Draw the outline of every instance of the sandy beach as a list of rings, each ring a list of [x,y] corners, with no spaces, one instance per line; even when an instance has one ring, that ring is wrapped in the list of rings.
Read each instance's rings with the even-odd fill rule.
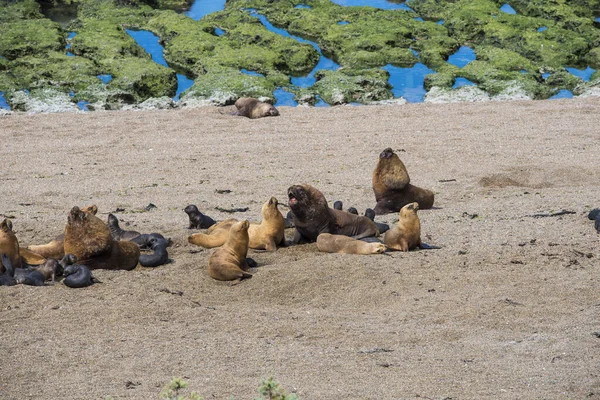
[[[21,246],[46,243],[63,231],[71,207],[97,204],[101,220],[114,212],[124,229],[161,233],[174,241],[168,252],[173,262],[155,269],[138,266],[134,271],[94,271],[101,283],[82,289],[71,289],[58,282],[42,287],[0,287],[0,397],[7,399],[158,399],[161,388],[174,377],[185,377],[191,389],[208,399],[255,399],[260,381],[271,376],[301,399],[565,399],[600,398],[600,238],[586,214],[600,205],[600,98],[570,100],[313,108],[280,108],[281,116],[254,120],[227,115],[230,108],[202,108],[164,111],[15,114],[0,117],[1,193],[0,218],[11,218]],[[210,251],[187,243],[188,217],[182,210],[190,203],[217,220],[233,217],[259,222],[261,205],[272,196],[279,198],[282,214],[288,213],[286,190],[292,184],[309,183],[321,190],[331,204],[338,199],[362,212],[376,204],[370,180],[381,150],[391,146],[407,166],[413,184],[435,191],[435,209],[419,211],[423,241],[441,249],[368,256],[320,254],[314,244],[285,247],[273,253],[249,250],[257,264],[253,278],[236,285],[211,280],[206,271]],[[247,212],[225,213],[215,208],[249,207]],[[392,213],[375,219],[392,225],[398,217]],[[574,213],[550,216],[564,210]]]

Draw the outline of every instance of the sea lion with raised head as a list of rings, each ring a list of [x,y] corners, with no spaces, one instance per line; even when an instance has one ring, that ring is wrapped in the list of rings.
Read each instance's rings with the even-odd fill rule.
[[[110,212],[107,219],[107,225],[111,235],[114,240],[121,241],[119,240],[126,241],[130,241],[136,238],[142,234],[136,231],[127,231],[120,228],[118,218]]]
[[[263,249],[269,251],[275,251],[278,245],[283,247],[285,243],[284,231],[285,227],[284,219],[278,208],[278,201],[275,197],[271,197],[263,206],[261,210],[262,220],[260,224],[250,224],[249,231],[249,247],[253,249]],[[211,248],[223,245],[227,239],[231,227],[238,222],[236,219],[228,219],[210,227],[206,234],[202,233],[198,233],[188,236],[189,243],[195,244],[207,248]]]
[[[114,241],[106,224],[93,214],[83,212],[76,205],[70,212],[65,230],[64,248],[65,254],[72,254],[76,256],[79,263],[85,265],[91,269],[119,269],[130,270],[136,267],[140,253],[139,247],[134,243],[126,241]]]
[[[247,220],[237,222],[231,226],[226,242],[211,255],[208,262],[208,273],[214,279],[223,281],[240,280],[247,278],[251,278],[252,274],[248,273],[249,266],[246,258],[247,256],[249,241],[248,230],[250,225]]]
[[[316,243],[319,251],[331,253],[354,254],[366,255],[373,254],[380,254],[386,252],[386,247],[383,243],[375,242],[367,242],[360,240],[354,239],[350,237],[341,235],[334,235],[327,233],[322,233],[318,235]]]
[[[279,116],[279,111],[271,104],[263,102],[255,98],[244,97],[239,99],[235,102],[235,106],[237,109],[237,111],[231,114],[234,115],[247,117],[253,119],[270,116]]]
[[[297,244],[317,241],[318,234],[327,233],[349,236],[355,239],[359,239],[371,236],[377,236],[379,232],[374,222],[367,217],[351,214],[347,212],[330,208],[324,196],[319,190],[308,184],[294,185],[288,188],[288,204],[291,209],[296,230],[294,236],[293,243]]]
[[[188,229],[205,229],[209,228],[217,222],[210,217],[204,214],[199,211],[196,205],[190,204],[183,210],[188,216],[189,220],[189,224]]]
[[[420,221],[417,212],[419,209],[419,204],[414,202],[404,206],[400,211],[398,224],[386,232],[383,239],[384,243],[389,249],[407,252],[421,246],[421,230]]]
[[[421,209],[428,209],[432,207],[434,202],[434,193],[429,190],[420,188],[410,184],[410,178],[405,166],[398,156],[391,148],[387,148],[380,154],[378,163],[373,173],[372,180],[373,189],[377,203],[374,210],[377,215],[380,215],[399,211],[404,205],[414,202],[418,202]]]

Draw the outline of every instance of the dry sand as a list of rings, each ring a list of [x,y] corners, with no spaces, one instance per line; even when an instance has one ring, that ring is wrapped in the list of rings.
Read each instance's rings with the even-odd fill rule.
[[[96,271],[102,283],[83,289],[70,289],[58,282],[45,287],[0,287],[0,396],[4,399],[130,398],[157,399],[160,388],[174,376],[186,376],[191,388],[208,399],[253,399],[261,379],[271,376],[302,399],[483,398],[506,399],[551,399],[600,398],[600,263],[599,238],[586,214],[600,203],[600,98],[557,101],[281,109],[281,117],[252,120],[226,115],[226,109],[208,108],[168,111],[6,116],[0,119],[1,198],[0,215],[11,216],[21,245],[45,243],[62,232],[71,206],[97,204],[102,219],[118,208],[122,228],[164,233],[176,243],[168,250],[173,263],[153,269],[138,268],[129,272]],[[314,244],[279,249],[276,253],[249,251],[259,265],[253,278],[238,285],[213,281],[205,272],[210,252],[188,244],[186,205],[193,203],[216,220],[232,216],[214,208],[250,207],[234,217],[259,221],[261,206],[272,194],[286,204],[286,189],[294,183],[312,183],[331,201],[339,200],[362,211],[375,205],[370,179],[380,151],[389,146],[399,151],[414,184],[435,190],[437,209],[420,211],[423,241],[442,249],[372,256],[320,254]],[[558,217],[533,218],[533,214],[564,210],[576,212]],[[377,218],[393,224],[395,214]],[[139,213],[150,202],[158,208]]]

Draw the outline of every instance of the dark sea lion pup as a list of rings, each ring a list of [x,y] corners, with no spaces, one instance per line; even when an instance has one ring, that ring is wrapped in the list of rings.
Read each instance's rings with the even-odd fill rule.
[[[156,267],[165,264],[169,262],[167,247],[169,246],[169,242],[165,239],[161,239],[154,236],[149,239],[150,244],[149,247],[155,252],[152,254],[142,254],[139,258],[139,262],[142,266],[147,267]]]
[[[198,209],[196,205],[190,204],[183,211],[188,215],[189,219],[189,225],[188,229],[207,229],[216,223],[216,221],[210,217],[201,213]]]
[[[377,215],[386,214],[399,211],[404,206],[409,203],[418,202],[421,209],[428,209],[432,207],[434,202],[434,194],[431,190],[424,189],[411,185],[409,175],[404,164],[391,148],[387,148],[380,154],[378,163],[373,173],[372,182],[377,203],[374,210]]]
[[[247,278],[251,278],[252,274],[248,273],[249,266],[246,258],[249,246],[249,240],[248,229],[250,225],[248,221],[244,220],[236,223],[231,227],[226,242],[211,255],[208,262],[208,273],[214,279],[223,281],[240,280]]]
[[[126,241],[130,241],[141,235],[141,233],[136,231],[127,231],[120,228],[118,218],[110,212],[107,219],[107,225],[113,239],[118,241],[121,240]]]
[[[244,97],[246,98],[240,98],[235,102],[235,106],[237,109],[237,111],[231,115],[244,116],[253,119],[269,116],[279,116],[279,112],[272,104],[266,103],[254,98]]]
[[[18,240],[12,229],[12,221],[9,219],[4,219],[0,224],[0,253],[6,255],[10,261],[11,268],[21,268],[22,264]],[[3,262],[0,266],[0,273],[6,270]]]
[[[84,265],[78,264],[73,264],[66,267],[64,273],[65,278],[62,283],[71,288],[81,288],[89,286],[95,283],[101,283],[92,274],[88,267]]]
[[[0,275],[0,286],[13,286],[17,284],[16,280],[14,278],[14,271],[10,257],[5,253],[1,253],[1,263],[5,271]]]
[[[326,233],[349,236],[358,239],[379,235],[378,227],[369,218],[330,208],[324,196],[319,190],[308,184],[290,186],[288,190],[288,204],[291,209],[296,229],[293,241],[296,244],[316,241],[319,234]]]

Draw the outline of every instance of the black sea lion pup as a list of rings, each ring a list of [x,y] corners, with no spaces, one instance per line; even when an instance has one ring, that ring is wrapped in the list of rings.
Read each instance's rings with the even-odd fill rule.
[[[418,202],[421,209],[428,209],[432,207],[434,202],[434,193],[429,190],[417,187],[410,184],[410,178],[405,166],[398,156],[395,154],[391,148],[387,148],[380,154],[378,163],[373,173],[372,179],[373,189],[377,203],[374,210],[377,215],[380,215],[399,211],[404,205],[414,202]]]
[[[130,241],[137,244],[140,249],[151,249],[154,242],[157,241],[165,241],[168,248],[172,243],[171,238],[165,238],[162,234],[158,233],[152,233],[148,234],[142,234]]]
[[[279,116],[279,112],[272,104],[266,103],[254,98],[244,97],[245,98],[240,98],[235,102],[235,106],[237,109],[237,111],[231,115],[244,116],[253,119],[269,116]]]
[[[251,278],[252,274],[248,273],[249,266],[246,258],[247,256],[249,241],[248,230],[249,224],[247,220],[236,222],[231,228],[227,240],[224,245],[215,250],[208,260],[208,273],[214,279],[223,281],[240,280],[247,278]]]
[[[126,241],[130,241],[141,235],[141,233],[136,231],[127,231],[120,228],[118,218],[111,213],[109,213],[107,221],[107,225],[113,239],[118,241],[121,240]]]
[[[308,184],[295,185],[288,188],[288,204],[292,212],[293,217],[296,230],[293,241],[295,243],[315,242],[320,233],[328,233],[348,236],[359,239],[371,236],[377,236],[379,232],[376,225],[369,218],[330,208],[324,196],[319,190]]]
[[[418,203],[414,202],[404,206],[400,211],[400,214],[398,224],[390,229],[384,236],[384,242],[387,247],[392,250],[397,250],[406,252],[422,246],[420,235],[421,231],[420,221],[417,212],[420,209]]]
[[[347,236],[339,235],[334,235],[327,233],[320,233],[316,241],[319,251],[331,253],[354,254],[368,255],[371,254],[381,254],[386,251],[386,247],[383,243],[377,242],[366,242],[361,240],[357,240]]]
[[[216,221],[210,217],[204,214],[199,211],[196,205],[190,204],[183,211],[188,215],[189,219],[189,225],[188,229],[206,229],[210,227],[216,223]]]
[[[13,286],[17,284],[17,283],[13,276],[14,274],[14,270],[11,261],[9,257],[6,253],[2,253],[1,258],[1,263],[5,271],[0,275],[0,286]]]
[[[155,252],[152,254],[142,254],[139,258],[139,262],[142,266],[147,267],[156,267],[168,263],[169,261],[167,249],[169,242],[164,239],[160,239],[156,237],[150,237],[150,248]]]
[[[87,266],[79,264],[71,264],[65,268],[64,273],[65,278],[62,283],[71,288],[81,288],[89,286],[95,283],[101,283],[92,274],[90,270]]]

